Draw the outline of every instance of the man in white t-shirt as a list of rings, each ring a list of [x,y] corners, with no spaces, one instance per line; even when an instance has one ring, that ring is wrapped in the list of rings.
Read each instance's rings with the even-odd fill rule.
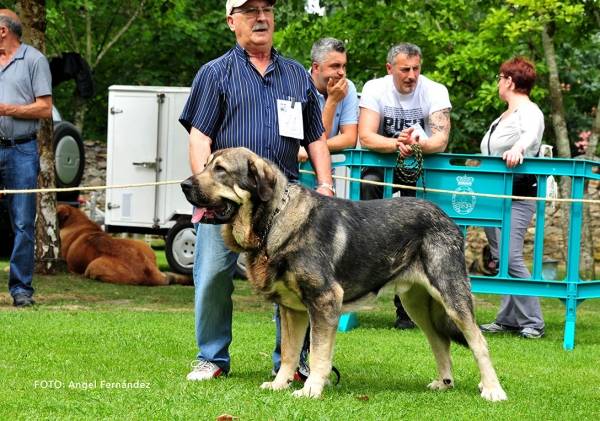
[[[386,153],[399,153],[404,159],[409,157],[414,153],[410,145],[415,143],[420,146],[424,154],[443,152],[446,148],[450,131],[450,115],[451,105],[447,88],[421,75],[422,52],[418,46],[408,43],[400,43],[389,49],[386,67],[388,76],[367,82],[363,87],[360,105],[359,128],[359,139],[363,148]],[[404,310],[397,295],[394,301],[397,308],[396,328],[401,329],[413,328],[414,324]],[[370,184],[361,184],[361,200],[367,200],[382,198],[382,187]],[[383,182],[383,169],[374,167],[368,167],[363,170],[362,179]],[[400,189],[401,196],[415,196],[415,191],[410,189]],[[398,180],[394,173],[394,184],[406,184]]]
[[[311,58],[312,64],[309,72],[317,89],[319,102],[321,106],[322,116],[329,152],[336,152],[348,148],[356,147],[358,132],[358,117],[359,113],[357,92],[354,83],[346,78],[346,68],[347,64],[346,47],[343,42],[334,38],[322,38],[313,45],[311,52]],[[304,162],[308,157],[304,150],[300,147],[299,161]]]
[[[410,145],[417,142],[424,154],[443,152],[446,148],[450,131],[450,115],[451,105],[447,88],[421,75],[422,52],[418,46],[408,43],[401,43],[389,49],[386,67],[389,76],[369,81],[364,85],[360,102],[359,135],[361,146],[366,149],[387,153],[400,153],[404,159],[412,155],[413,151]],[[364,184],[361,188],[361,198],[367,200],[382,198],[382,187]],[[362,177],[375,181],[383,181],[383,171],[373,168],[367,168]],[[402,195],[414,196],[414,190],[401,190]]]

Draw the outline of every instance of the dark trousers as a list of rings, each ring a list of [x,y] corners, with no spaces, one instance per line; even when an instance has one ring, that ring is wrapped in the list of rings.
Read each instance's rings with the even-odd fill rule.
[[[394,304],[396,308],[397,322],[398,320],[403,321],[411,321],[411,319],[405,310],[398,295],[394,295]]]
[[[383,199],[383,186],[371,184],[361,183],[360,196],[361,200],[368,200]],[[379,182],[384,182],[384,172],[383,168],[377,167],[365,167],[362,172],[361,178],[364,180]],[[397,188],[393,188],[393,193],[400,192],[402,197],[416,197],[416,191],[411,189]],[[399,179],[396,173],[394,173],[393,184],[398,184],[414,186],[417,184],[411,183],[407,183],[400,180]]]

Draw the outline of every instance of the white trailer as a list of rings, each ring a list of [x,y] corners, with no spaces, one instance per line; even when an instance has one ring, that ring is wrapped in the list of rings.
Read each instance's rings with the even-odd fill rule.
[[[188,133],[178,121],[189,95],[190,87],[148,87],[116,85],[109,87],[106,186],[119,186],[183,180],[190,176]],[[178,183],[155,186],[110,188],[106,192],[105,217],[105,231],[111,233],[132,233],[160,235],[165,237],[165,254],[172,269],[178,273],[191,274],[196,237],[191,221],[192,206],[186,200]],[[337,196],[346,197],[348,181],[336,181]],[[245,277],[245,262],[241,254],[236,271],[238,277]],[[347,167],[337,167],[336,175],[347,175]]]
[[[109,86],[106,186],[118,186],[182,180],[190,176],[188,133],[178,121],[190,91],[190,87],[161,87]],[[121,232],[161,235],[166,237],[165,251],[167,259],[173,270],[180,273],[191,274],[196,236],[190,221],[192,208],[185,198],[179,183],[154,186],[111,188],[106,190],[105,231],[113,233]]]

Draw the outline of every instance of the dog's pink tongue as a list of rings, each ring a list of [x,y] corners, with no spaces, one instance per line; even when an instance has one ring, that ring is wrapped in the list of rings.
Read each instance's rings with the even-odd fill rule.
[[[205,212],[205,208],[195,208],[192,217],[191,222],[194,223],[200,222]]]

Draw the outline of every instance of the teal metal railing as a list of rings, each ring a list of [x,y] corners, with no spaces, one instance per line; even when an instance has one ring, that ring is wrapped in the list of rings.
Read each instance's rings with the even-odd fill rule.
[[[421,190],[417,191],[417,196],[432,201],[442,208],[466,233],[467,226],[488,227],[499,227],[501,231],[500,268],[496,277],[471,276],[472,293],[523,295],[558,298],[565,304],[566,312],[563,344],[565,349],[572,350],[574,345],[577,306],[587,298],[600,298],[600,280],[582,280],[579,273],[580,245],[583,209],[584,187],[586,179],[600,180],[600,164],[592,161],[571,159],[543,158],[526,158],[523,164],[509,170],[502,158],[478,155],[442,154],[426,155],[423,166],[427,195]],[[510,277],[508,273],[508,261],[511,213],[511,199],[502,196],[512,196],[512,181],[515,174],[538,174],[538,197],[543,200],[537,200],[532,272],[531,279],[519,279]],[[547,179],[551,175],[555,177],[570,176],[572,181],[567,262],[565,279],[559,280],[544,279],[542,275],[543,252],[545,232],[545,216]],[[358,149],[348,149],[332,156],[332,167],[348,167],[348,178],[359,180],[362,167],[375,166],[384,168],[384,183],[392,184],[397,154],[384,154]],[[302,164],[300,182],[314,187],[314,176],[310,164]],[[360,200],[360,182],[352,181],[347,184],[347,198],[354,200]],[[392,197],[392,186],[385,185],[384,198]],[[479,161],[480,166],[469,166],[474,160]],[[423,187],[420,180],[417,187]]]

